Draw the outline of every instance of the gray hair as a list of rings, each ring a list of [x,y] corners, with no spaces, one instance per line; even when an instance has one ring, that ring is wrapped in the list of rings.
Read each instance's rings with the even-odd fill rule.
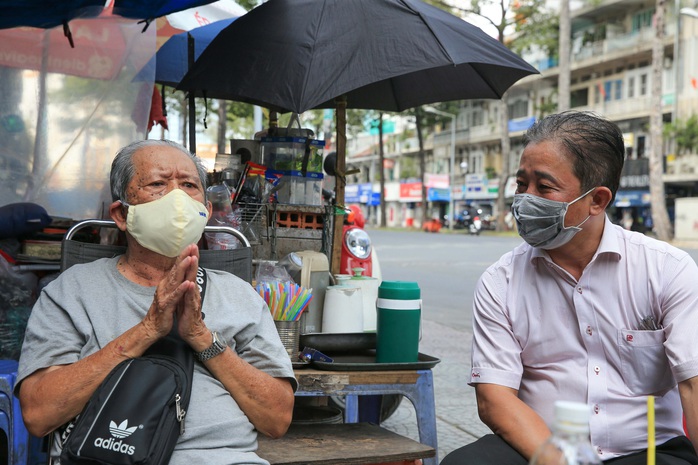
[[[530,143],[534,144],[544,141],[555,141],[560,143],[566,150],[565,156],[569,158],[573,166],[573,174],[580,180],[581,192],[586,192],[595,187],[602,186],[609,188],[613,194],[610,205],[612,205],[620,183],[620,178],[625,156],[625,151],[622,133],[616,124],[602,117],[591,112],[573,111],[567,111],[547,116],[537,122],[529,128],[524,137],[524,148]]]
[[[200,179],[204,194],[204,199],[206,199],[207,176],[207,171],[200,158],[190,152],[182,145],[176,142],[168,140],[162,140],[148,139],[134,142],[122,148],[116,155],[111,165],[110,182],[112,201],[122,200],[126,201],[126,190],[134,175],[135,169],[133,162],[133,156],[138,150],[148,147],[171,147],[179,150],[191,158],[195,165]]]

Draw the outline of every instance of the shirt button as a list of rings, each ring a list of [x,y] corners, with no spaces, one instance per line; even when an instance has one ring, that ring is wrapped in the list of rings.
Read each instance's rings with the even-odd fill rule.
[[[599,455],[603,455],[603,452],[601,448],[597,446],[596,451],[597,449],[597,452]]]
[[[598,404],[595,404],[593,410],[595,414],[598,414],[600,410],[600,408]]]
[[[586,332],[590,337],[593,333],[591,326],[587,326],[586,328]]]
[[[596,366],[595,368],[594,366],[594,372],[598,375],[600,372],[600,367]]]
[[[581,294],[582,292],[582,287],[577,287],[577,292]]]

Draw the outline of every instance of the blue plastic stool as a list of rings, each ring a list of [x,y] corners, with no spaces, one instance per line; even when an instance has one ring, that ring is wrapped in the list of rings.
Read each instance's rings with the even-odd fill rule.
[[[15,384],[18,365],[16,360],[0,360],[0,429],[7,439],[7,457],[0,457],[0,463],[6,463],[10,465],[33,465],[44,464],[48,462],[48,453],[44,450],[46,442],[43,438],[35,438],[29,434],[24,424],[18,399],[13,396],[13,389]]]

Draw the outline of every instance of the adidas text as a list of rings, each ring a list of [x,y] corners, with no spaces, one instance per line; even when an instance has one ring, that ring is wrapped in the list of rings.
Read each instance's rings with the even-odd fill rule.
[[[97,438],[94,443],[94,446],[97,447],[115,451],[123,454],[132,455],[135,453],[135,447],[124,443],[120,440],[116,441],[112,438],[104,439],[106,438]]]

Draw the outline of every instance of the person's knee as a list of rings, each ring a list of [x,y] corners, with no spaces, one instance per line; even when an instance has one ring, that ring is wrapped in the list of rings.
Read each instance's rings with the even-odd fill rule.
[[[527,465],[528,461],[500,437],[493,434],[489,434],[472,443],[453,451],[445,456],[439,465]]]
[[[468,448],[468,446],[464,446],[451,452],[445,457],[441,460],[440,465],[459,465],[465,463],[463,458],[467,457],[467,452],[462,452],[463,450]]]

